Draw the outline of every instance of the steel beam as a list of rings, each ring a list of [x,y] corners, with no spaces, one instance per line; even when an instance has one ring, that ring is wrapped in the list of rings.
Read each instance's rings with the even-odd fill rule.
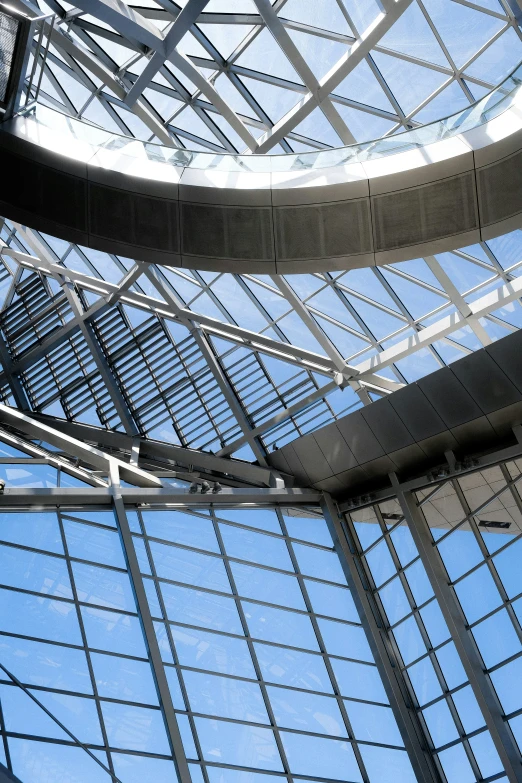
[[[253,0],[263,20],[271,33],[299,76],[303,81],[306,87],[311,93],[319,92],[320,86],[313,72],[295,45],[269,0]],[[356,142],[355,138],[340,115],[333,102],[327,96],[320,107],[342,143],[348,145]]]
[[[122,476],[128,481],[140,487],[162,487],[161,481],[153,475],[135,466],[124,462],[103,452],[98,449],[44,424],[13,408],[0,404],[0,421],[16,430],[24,433],[31,439],[40,439],[57,447],[74,457],[79,457],[87,463],[109,473],[112,464],[117,464],[121,471]]]
[[[0,763],[0,783],[22,783],[19,779],[5,767]]]
[[[174,506],[198,506],[221,505],[228,506],[257,504],[262,505],[280,504],[286,506],[311,505],[320,503],[321,493],[311,489],[272,488],[262,489],[224,488],[217,494],[193,494],[173,488],[152,489],[148,488],[125,488],[121,489],[122,498],[127,504],[152,506],[166,504]],[[85,487],[77,488],[16,488],[6,487],[0,497],[0,507],[39,507],[63,505],[73,506],[84,505],[108,505],[111,501],[110,488]]]
[[[368,373],[378,371],[387,367],[438,340],[443,338],[468,325],[467,317],[457,312],[436,321],[413,336],[409,337],[356,366],[360,373],[359,380],[364,379]],[[520,298],[522,294],[522,278],[518,277],[510,282],[471,302],[469,306],[473,317],[480,318]]]
[[[386,13],[379,16],[364,32],[359,39],[321,81],[318,91],[309,93],[259,140],[256,152],[265,153],[274,146],[295,127],[300,123],[319,105],[323,102],[369,53],[409,6],[413,0],[396,0],[388,9]]]
[[[71,282],[62,277],[61,284],[78,323],[83,337],[87,344],[108,393],[127,434],[132,435],[138,434],[138,429],[132,417],[131,412],[112,372],[107,359],[92,329],[91,325],[82,318],[83,309]]]
[[[145,88],[149,85],[164,63],[170,56],[178,44],[194,23],[203,9],[208,4],[209,0],[188,0],[175,20],[164,39],[162,50],[154,52],[147,65],[129,91],[124,102],[131,108]]]
[[[386,631],[357,555],[350,544],[334,501],[328,493],[324,493],[321,503],[321,508],[330,532],[363,627],[407,751],[418,783],[441,783],[440,777],[434,764],[413,704],[410,699]]]
[[[235,391],[218,361],[207,338],[202,329],[192,323],[191,318],[181,314],[181,304],[173,292],[165,284],[155,268],[149,267],[145,273],[156,289],[171,305],[177,313],[178,317],[187,327],[193,336],[207,364],[231,411],[260,465],[266,466],[265,453],[259,441],[251,434],[252,427]]]
[[[438,260],[433,255],[424,257],[425,262],[450,298],[453,303],[462,316],[466,317],[469,325],[483,346],[491,344],[493,341],[481,324],[478,318],[474,316],[470,306],[462,296],[453,282],[442,267]]]
[[[478,704],[507,776],[510,783],[522,783],[522,766],[517,746],[508,725],[504,720],[501,707],[491,682],[485,672],[481,658],[454,592],[449,583],[442,559],[431,537],[428,526],[412,493],[403,490],[396,476],[392,473],[391,478],[393,487],[432,588]]]
[[[112,481],[111,491],[120,537],[134,596],[151,666],[152,673],[165,726],[172,754],[178,775],[179,783],[191,783],[191,778],[179,728],[155,630],[136,553],[130,528],[127,518],[119,484],[118,469],[114,468],[111,475]]]
[[[270,469],[243,461],[220,457],[210,453],[153,440],[145,439],[138,440],[123,433],[74,422],[68,422],[64,420],[55,420],[43,414],[31,413],[31,417],[79,440],[105,448],[123,451],[130,454],[135,443],[139,444],[140,459],[152,458],[164,461],[167,460],[189,468],[229,475],[254,485],[269,487],[273,485],[273,474]]]

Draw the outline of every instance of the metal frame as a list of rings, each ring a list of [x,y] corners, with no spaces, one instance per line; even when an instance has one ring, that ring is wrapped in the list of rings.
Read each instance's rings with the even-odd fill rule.
[[[519,752],[470,632],[476,624],[466,622],[456,598],[455,586],[485,562],[503,599],[500,608],[506,607],[522,641],[522,628],[512,606],[517,596],[509,598],[497,573],[494,562],[478,531],[476,520],[500,493],[509,493],[522,516],[522,502],[517,488],[522,480],[520,469],[509,470],[505,462],[522,456],[522,443],[471,462],[469,466],[452,474],[450,465],[443,479],[431,484],[425,477],[403,485],[392,475],[392,489],[386,502],[399,512],[385,517],[378,497],[364,502],[375,504],[375,521],[382,533],[366,550],[360,546],[351,516],[358,513],[352,502],[349,515],[344,518],[330,496],[305,489],[253,487],[249,489],[225,488],[217,495],[190,494],[188,490],[154,487],[133,489],[120,485],[120,471],[136,470],[146,446],[123,434],[103,439],[105,449],[112,440],[112,450],[125,456],[125,460],[92,449],[55,429],[43,426],[28,416],[0,408],[0,412],[12,431],[0,431],[0,440],[29,452],[29,458],[4,457],[2,463],[53,462],[72,473],[68,455],[78,455],[78,446],[84,447],[83,462],[103,460],[109,484],[80,488],[6,488],[0,498],[1,513],[26,509],[56,511],[83,520],[85,509],[113,509],[129,575],[166,728],[181,780],[191,780],[177,722],[178,707],[174,709],[154,628],[155,615],[150,610],[133,540],[136,534],[143,536],[150,563],[154,563],[147,528],[130,526],[127,510],[137,510],[139,516],[169,509],[210,511],[220,548],[213,556],[223,558],[254,666],[285,769],[273,777],[294,779],[288,768],[285,752],[253,645],[230,563],[249,563],[228,552],[215,517],[227,519],[226,509],[239,509],[291,507],[308,515],[322,512],[354,600],[417,779],[426,783],[439,783],[445,778],[437,754],[445,749],[433,747],[393,634],[398,623],[389,625],[380,595],[384,587],[398,577],[406,594],[433,665],[444,683],[436,655],[440,646],[432,647],[421,620],[425,604],[417,605],[410,590],[408,569],[416,562],[421,563],[435,593],[426,603],[438,603],[509,780],[519,782],[522,769]],[[456,526],[469,525],[484,559],[451,584],[437,547],[452,533],[452,527],[434,543],[421,510],[445,485],[452,485],[462,507],[462,519]],[[319,645],[333,688],[333,692],[350,736],[354,736],[343,701],[314,610],[307,593],[306,580],[321,578],[308,575],[305,580],[291,546],[296,535],[289,536],[283,515],[278,514],[283,533],[277,536],[288,543],[292,562]],[[457,479],[499,464],[504,478],[502,486],[494,490],[476,507],[471,507]],[[394,562],[395,573],[383,583],[370,563],[369,554],[385,538]],[[406,525],[419,554],[404,564],[399,560],[391,542],[396,529]],[[448,702],[477,779],[483,779],[469,743],[478,732],[465,732],[448,690]],[[49,453],[13,432],[20,429],[31,438],[40,438],[61,447],[62,453]],[[60,520],[65,556],[73,585],[71,556]],[[354,751],[362,771],[363,780],[368,781],[363,760],[356,745]],[[153,565],[150,578],[159,583],[172,581],[157,573]],[[209,456],[213,470],[229,461]],[[14,687],[27,688],[1,666]],[[76,607],[92,605],[74,592]],[[65,726],[71,739],[59,741],[84,747]],[[522,533],[503,544],[502,552],[522,538]],[[45,686],[30,687],[37,702]],[[188,711],[190,725],[205,714]],[[259,564],[258,567],[285,573],[280,567]],[[186,667],[176,658],[175,668],[181,675]],[[246,530],[242,521],[229,521],[229,525]],[[149,471],[150,483],[157,480],[157,471]],[[197,589],[213,593],[216,587],[204,586]],[[119,778],[110,764],[109,771],[116,783]],[[260,477],[267,472],[261,467],[254,470]],[[99,697],[95,689],[93,697],[99,708]],[[194,546],[175,544],[191,551]],[[51,709],[46,712],[58,723]],[[82,624],[83,646],[87,644]],[[170,645],[175,643],[169,630]],[[167,616],[161,599],[163,617]]]
[[[398,670],[397,661],[381,615],[361,566],[360,560],[357,556],[353,537],[348,536],[340,515],[332,498],[325,494],[321,503],[321,508],[328,525],[357,607],[398,724],[414,770],[419,783],[431,783],[439,780],[439,773],[435,766],[407,690]]]
[[[121,540],[128,573],[136,602],[137,616],[142,626],[148,657],[158,693],[159,707],[163,716],[175,763],[181,781],[190,781],[190,772],[178,727],[176,715],[181,708],[174,709],[165,671],[165,667],[154,628],[154,616],[148,602],[133,537],[139,531],[130,527],[126,509],[133,508],[146,512],[172,508],[174,497],[169,497],[161,490],[154,490],[146,496],[146,489],[131,497],[128,489],[120,487],[119,464],[112,460],[110,468],[110,485],[104,492],[102,508],[112,508],[116,518],[116,528]],[[216,510],[219,517],[219,508],[258,508],[266,503],[273,510],[279,503],[296,507],[303,503],[309,514],[310,503],[318,510],[319,495],[313,492],[280,490],[258,490],[245,494],[240,491],[232,491],[211,498],[210,508]],[[283,744],[279,736],[279,727],[273,713],[254,645],[256,638],[251,638],[240,598],[241,594],[236,588],[230,562],[245,562],[227,553],[217,520],[213,517],[213,525],[221,548],[214,556],[224,560],[231,586],[233,599],[237,606],[243,629],[267,710],[284,766],[284,776],[290,783],[295,779],[290,771]],[[278,515],[282,531],[276,538],[288,543],[294,574],[305,598],[306,610],[300,614],[309,615],[318,640],[319,650],[313,653],[324,661],[333,689],[332,701],[337,704],[346,727],[347,737],[353,738],[353,732],[330,660],[332,654],[327,651],[307,590],[307,586],[296,558],[290,545],[292,540],[285,526],[284,517]],[[82,521],[81,507],[92,510],[101,498],[97,489],[75,489],[66,498],[60,490],[55,490],[47,508],[58,512],[60,528],[64,546],[64,555],[59,556],[66,561],[71,585],[75,584],[72,566],[79,559],[69,552],[61,515]],[[26,508],[43,510],[47,504],[43,495],[35,502],[30,501],[24,490],[6,488],[4,495],[0,500],[0,506],[3,514],[21,501]],[[38,693],[48,690],[46,686],[31,687],[31,691],[0,663],[0,678],[25,691],[38,705],[42,705]],[[177,494],[183,508],[192,507],[199,503],[209,508],[209,496],[188,496],[186,491],[183,495]],[[84,744],[64,725],[69,740],[58,740],[59,743],[79,746],[92,755],[91,746]],[[358,746],[366,742],[362,739],[357,742],[351,741],[365,783],[369,781]],[[81,619],[82,647],[86,652],[91,680],[95,683],[85,629]],[[84,600],[73,586],[73,602],[81,618],[80,607],[92,606],[90,599]],[[154,561],[147,533],[141,522],[146,549],[151,565]],[[152,564],[152,579],[161,583],[172,581],[158,575]],[[120,781],[110,760],[107,771],[116,783]],[[48,708],[43,707],[47,715],[63,727],[63,723]],[[93,697],[99,710],[101,697],[93,684]],[[200,714],[189,710],[188,716],[192,726]],[[222,762],[206,759],[204,764],[224,767]],[[175,669],[181,672],[187,667],[180,664],[176,655]],[[108,751],[113,749],[104,733],[104,746]],[[232,527],[243,529],[243,523],[231,522]],[[205,592],[215,592],[214,587],[201,587]],[[170,629],[167,635],[174,650],[174,643]],[[280,572],[281,569],[264,565],[263,568]],[[297,686],[286,686],[292,690],[303,690]],[[280,773],[274,772],[274,780],[282,777]],[[311,575],[306,580],[322,581]],[[325,545],[317,545],[320,549],[330,551]],[[22,548],[37,553],[32,546]],[[63,597],[56,600],[66,600],[69,604],[72,599]],[[94,518],[90,524],[98,525],[99,521]],[[167,617],[163,603],[161,603],[163,614]],[[235,720],[239,727],[245,721]],[[183,685],[182,690],[186,701],[187,695]],[[261,603],[251,597],[246,600]],[[293,730],[283,725],[285,732]],[[196,733],[195,740],[201,757]],[[17,589],[5,585],[4,589]],[[203,779],[208,782],[205,770]],[[78,508],[79,516],[74,512]],[[113,698],[112,702],[121,701]],[[105,653],[117,655],[122,653]],[[232,637],[238,634],[231,632]]]
[[[119,285],[103,279],[89,258],[89,252],[71,244],[59,260],[42,236],[29,228],[5,225],[0,255],[4,259],[2,277],[13,281],[1,315],[3,369],[0,378],[4,403],[42,413],[60,402],[69,421],[82,421],[85,411],[94,410],[105,428],[123,428],[130,437],[159,439],[157,426],[171,422],[181,448],[209,449],[220,457],[238,456],[261,463],[269,450],[401,387],[407,380],[401,368],[423,354],[430,362],[425,373],[444,365],[444,350],[452,356],[469,354],[471,341],[480,346],[517,327],[503,317],[502,308],[519,307],[522,288],[518,265],[504,269],[486,242],[480,246],[488,261],[458,250],[453,257],[474,265],[484,280],[462,294],[436,259],[425,259],[440,288],[393,266],[368,270],[384,294],[378,298],[350,286],[350,276],[311,275],[312,293],[299,296],[289,276],[260,279],[252,275],[234,275],[229,278],[264,326],[259,332],[238,324],[219,289],[227,278],[180,270],[165,270],[140,263],[124,266],[116,256],[106,256],[108,264],[119,267],[123,276]],[[414,318],[397,292],[403,284],[438,297],[438,307]],[[297,346],[287,337],[287,311],[305,335]],[[279,382],[266,363],[274,359],[289,368],[287,381]],[[146,325],[133,328],[125,314],[127,306],[139,310]],[[381,316],[397,326],[387,335],[373,334]],[[352,355],[346,356],[336,344],[340,336],[356,341]],[[179,324],[186,337],[171,335],[171,324]],[[269,314],[270,298],[277,300],[279,314]],[[146,379],[138,373],[140,362],[148,368]],[[35,273],[22,282],[22,270]],[[79,256],[85,271],[76,271],[77,260]],[[315,299],[318,290],[329,307]],[[344,388],[344,408],[337,392]],[[375,323],[363,317],[367,308]],[[311,341],[316,350],[301,347]]]
[[[427,574],[474,694],[476,698],[510,783],[520,783],[522,779],[522,767],[519,750],[511,732],[504,720],[498,698],[489,679],[484,672],[484,666],[477,648],[467,628],[464,616],[453,591],[450,587],[442,559],[437,549],[433,546],[428,527],[419,511],[418,504],[410,492],[402,490],[398,481],[394,478],[393,485],[403,514],[420,556],[421,561]]]
[[[446,747],[438,748],[437,753],[461,742],[474,773],[480,780],[482,775],[469,744],[469,739],[451,697],[465,687],[471,687],[508,779],[517,782],[522,774],[520,752],[507,721],[519,715],[521,710],[505,715],[490,676],[506,664],[506,659],[487,667],[483,660],[483,652],[472,634],[478,625],[501,610],[506,610],[518,639],[522,641],[522,627],[512,605],[517,596],[508,595],[497,569],[495,556],[508,550],[520,541],[520,526],[499,546],[487,547],[477,521],[488,513],[489,505],[496,503],[489,515],[498,516],[498,498],[505,496],[518,516],[522,509],[520,492],[522,443],[519,428],[515,428],[519,439],[518,444],[467,460],[466,466],[456,464],[451,451],[446,454],[448,464],[442,468],[438,477],[431,475],[404,482],[391,473],[391,488],[362,498],[355,498],[341,506],[338,520],[336,504],[328,500],[330,518],[334,520],[351,560],[351,568],[365,587],[360,598],[372,607],[370,617],[384,619],[381,630],[398,662],[398,669],[405,673],[427,656],[432,664],[460,736]],[[439,650],[448,646],[445,638],[434,646],[424,625],[423,611],[432,603],[439,607],[467,677],[467,681],[449,689],[437,657]],[[484,565],[499,593],[499,606],[488,614],[477,612],[478,619],[469,622],[456,595],[461,583]],[[449,578],[439,547],[449,539],[454,530],[468,529],[483,557],[453,581]],[[453,521],[454,507],[447,511],[452,515],[437,536],[433,535],[422,511],[449,487],[463,510],[457,521]],[[427,649],[421,657],[403,663],[393,633],[411,616]],[[410,615],[402,613],[392,622],[388,621],[381,594],[393,584],[400,584],[410,606]],[[432,596],[419,605],[412,592],[409,569],[420,564],[433,590]],[[363,519],[373,518],[382,531],[368,543],[361,545],[353,523],[364,509]],[[412,552],[405,561],[399,560],[392,541],[395,533],[405,525],[409,530],[417,555]],[[395,571],[384,580],[378,572],[377,560],[369,560],[377,546],[384,546],[393,561]],[[466,484],[467,479],[487,476],[490,468],[499,468],[504,480],[500,483],[497,475],[489,480],[495,485],[481,489],[476,480]],[[406,704],[415,703],[418,714],[440,699],[419,704],[411,684],[406,677]],[[479,486],[478,503],[471,500],[475,486]],[[507,662],[517,659],[521,653],[517,652]],[[500,771],[492,780],[502,777]],[[468,487],[467,494],[461,486]]]
[[[45,100],[79,117],[97,102],[124,134],[133,133],[135,122],[126,120],[129,107],[143,128],[169,146],[186,147],[194,143],[209,150],[266,152],[319,149],[332,146],[313,134],[304,135],[297,126],[317,108],[323,114],[337,144],[353,142],[355,135],[342,111],[345,107],[362,113],[362,119],[377,116],[390,121],[389,133],[420,124],[414,117],[452,83],[457,83],[465,101],[474,102],[470,87],[491,89],[493,85],[473,73],[472,65],[509,28],[520,37],[520,12],[514,0],[502,0],[498,11],[460,0],[461,4],[502,23],[497,32],[458,68],[421,0],[417,4],[447,63],[429,61],[382,46],[382,39],[412,1],[381,4],[382,13],[364,30],[358,28],[342,0],[334,2],[352,34],[329,31],[284,17],[285,0],[279,0],[272,6],[260,0],[255,14],[207,12],[205,0],[191,0],[182,7],[168,0],[161,3],[161,8],[138,8],[124,12],[116,3],[88,0],[67,13],[56,0],[50,2],[59,23],[50,38],[62,57],[51,54],[47,72],[56,94],[46,93]],[[373,52],[383,53],[395,60],[408,62],[444,77],[440,85],[408,113],[401,108],[402,96],[395,97],[372,56]],[[241,58],[263,30],[267,29],[295,72],[295,81],[241,66]],[[338,85],[364,59],[391,104],[390,111],[335,94]],[[323,80],[317,80],[291,36],[293,32],[347,45],[347,50]],[[281,118],[271,119],[269,106],[263,107],[253,94],[256,83],[269,84],[295,94],[297,104]],[[226,60],[205,33],[205,24],[251,27],[239,45]],[[59,69],[91,92],[81,106],[74,106],[55,71]],[[110,58],[110,43],[116,43],[129,53],[129,60],[119,67]],[[187,56],[175,48],[184,36],[196,41],[199,54]],[[206,129],[190,128],[185,119],[192,110]],[[170,109],[155,109],[156,100],[165,102],[166,95],[174,99]],[[109,86],[111,94],[92,82],[89,72]],[[103,27],[83,18],[89,13],[101,19]],[[29,0],[22,0],[30,15],[38,12]],[[169,25],[164,35],[155,24]],[[65,34],[69,28],[77,34],[74,40]],[[202,76],[201,67],[211,72],[209,78]],[[138,77],[132,68],[138,62]],[[159,73],[161,80],[152,80]]]

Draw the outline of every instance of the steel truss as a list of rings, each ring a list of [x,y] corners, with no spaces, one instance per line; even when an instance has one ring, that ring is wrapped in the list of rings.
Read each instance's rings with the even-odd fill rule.
[[[95,404],[101,423],[108,429],[124,430],[129,437],[163,439],[154,434],[157,423],[170,421],[180,446],[209,449],[223,458],[248,448],[248,459],[261,463],[272,445],[313,429],[358,405],[399,389],[407,380],[399,369],[404,361],[429,354],[433,369],[444,364],[441,351],[444,347],[461,355],[470,351],[462,337],[467,329],[479,346],[517,328],[500,315],[519,305],[522,287],[516,264],[504,269],[485,242],[481,248],[487,261],[456,250],[454,261],[471,262],[487,277],[464,297],[436,258],[427,258],[425,263],[440,287],[413,277],[397,267],[371,270],[394,307],[351,288],[349,275],[338,281],[331,275],[309,276],[346,318],[347,325],[296,292],[291,279],[277,276],[264,280],[248,275],[229,276],[267,328],[257,332],[238,325],[227,309],[227,303],[201,275],[131,262],[118,285],[102,278],[82,249],[71,245],[61,262],[39,232],[18,225],[1,241],[2,278],[11,283],[2,314],[0,385],[4,401],[26,411],[47,412],[50,404],[62,403],[67,420],[82,423],[82,412]],[[290,343],[284,332],[284,317],[270,317],[262,298],[254,294],[252,286],[283,303],[322,353]],[[415,319],[396,293],[390,272],[398,283],[417,286],[420,295],[436,295],[441,305]],[[176,287],[190,284],[208,298],[221,317],[202,314],[184,303]],[[377,337],[359,312],[359,306],[393,319],[399,327],[385,338]],[[327,331],[342,328],[348,339],[356,338],[361,348],[346,358]],[[264,356],[292,369],[283,385],[273,380],[265,366]],[[148,327],[133,329],[123,312],[128,306],[142,313]],[[69,367],[62,355],[76,364],[89,394],[73,392],[81,378],[71,381]],[[344,406],[329,406],[329,398],[346,388]],[[196,403],[207,421],[202,433]],[[67,259],[82,258],[83,272]],[[172,336],[172,323],[181,326],[183,334]],[[116,257],[106,256],[110,264],[122,264]],[[189,391],[195,405],[187,405]]]
[[[313,150],[353,142],[360,131],[351,128],[351,110],[365,118],[377,117],[387,122],[388,133],[420,124],[414,117],[454,83],[463,99],[473,103],[472,89],[492,89],[493,82],[481,78],[473,64],[510,28],[520,37],[518,5],[502,0],[497,11],[460,0],[462,4],[484,15],[484,25],[498,19],[499,27],[463,64],[457,65],[422,1],[417,2],[430,37],[440,48],[441,57],[436,63],[390,48],[381,43],[387,32],[406,10],[412,1],[382,2],[382,12],[365,30],[358,27],[343,0],[334,0],[333,6],[351,34],[331,31],[285,18],[286,0],[278,0],[273,4],[256,0],[257,13],[217,13],[206,11],[207,1],[189,0],[182,8],[170,0],[164,0],[158,8],[122,6],[103,0],[85,0],[78,6],[66,12],[57,0],[51,0],[50,6],[57,15],[58,27],[52,32],[52,48],[47,69],[47,102],[78,117],[99,111],[123,133],[160,140],[163,144],[230,152],[248,150],[254,152]],[[411,103],[392,91],[373,57],[373,52],[425,69],[428,75],[440,74],[441,82],[411,108],[403,109],[400,103]],[[389,110],[336,94],[336,89],[361,62],[365,62],[390,106]],[[241,62],[263,32],[267,31],[287,61],[291,79],[243,66]],[[346,52],[322,79],[317,79],[291,34],[312,37],[329,44],[346,46]],[[237,48],[225,59],[205,33],[208,24],[248,30]],[[281,116],[271,117],[272,109],[254,96],[262,83],[284,91],[296,104]],[[304,131],[299,127],[317,109],[329,130]],[[112,58],[114,43],[129,55],[126,61],[117,65]],[[81,98],[70,93],[59,74],[80,85]],[[38,13],[31,0],[20,0],[29,12]],[[198,53],[187,56],[184,52],[192,41]],[[195,113],[193,122],[188,121],[188,112]]]

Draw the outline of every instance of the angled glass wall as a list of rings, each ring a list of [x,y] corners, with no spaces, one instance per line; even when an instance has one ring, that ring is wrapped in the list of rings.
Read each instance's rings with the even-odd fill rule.
[[[437,482],[415,492],[397,485],[397,496],[353,510],[335,521],[318,506],[269,505],[258,489],[259,502],[235,505],[220,496],[194,504],[181,481],[175,505],[161,502],[124,506],[124,491],[107,484],[103,472],[91,473],[66,461],[65,457],[4,432],[0,469],[6,485],[0,511],[0,758],[23,782],[136,783],[152,777],[160,783],[176,780],[198,783],[275,783],[277,779],[321,783],[394,783],[398,780],[443,783],[513,780],[520,765],[522,698],[520,688],[522,580],[518,554],[522,534],[521,463],[513,460]],[[38,510],[17,496],[32,489],[39,493]],[[371,629],[377,629],[385,646],[376,648]],[[390,665],[401,688],[390,686]],[[411,715],[410,729],[404,728],[404,714]],[[428,764],[419,771],[419,751]],[[373,609],[360,600],[371,595]],[[68,492],[67,505],[55,505]],[[350,546],[339,549],[339,536]],[[412,745],[412,725],[419,744]]]
[[[210,783],[233,780],[266,783],[274,777],[246,774],[257,771],[344,781],[415,779],[384,689],[324,519],[318,514],[291,516],[269,509],[219,509],[209,512],[144,511],[129,513],[137,546],[143,547],[142,566],[151,612],[160,630],[163,658],[177,709],[186,710],[196,740],[185,749],[190,759],[201,759]],[[243,768],[232,774],[228,766]]]
[[[136,783],[153,777],[159,783],[175,780],[181,752],[193,783],[269,783],[276,779],[362,781],[415,781],[408,755],[321,509],[286,509],[254,506],[174,509],[164,506],[127,507],[110,505],[27,508],[0,510],[0,718],[2,761],[23,781]],[[4,443],[1,470],[10,494],[22,488],[48,488],[58,485],[43,451],[40,462]],[[74,492],[89,492],[89,484],[73,477],[62,464],[60,485]],[[176,747],[167,713],[171,703],[182,744]],[[169,705],[162,694],[161,672],[166,678]],[[132,533],[130,552],[125,530]],[[137,557],[138,571],[133,571],[132,559]],[[156,636],[148,637],[148,623]],[[142,590],[147,602],[139,604]]]
[[[37,3],[42,12],[55,12],[56,25],[42,83],[39,101],[68,115],[127,136],[168,144],[174,149],[222,153],[247,152],[276,154],[322,150],[383,137],[433,121],[466,107],[486,94],[516,67],[522,59],[520,14],[516,3],[505,0],[470,4],[448,0],[416,0],[383,5],[369,0],[362,6],[353,0],[274,0],[215,0],[158,5],[131,3],[131,14],[85,3],[71,16],[67,4],[58,0]],[[353,43],[370,42],[362,52]],[[169,33],[182,10],[181,24]],[[319,82],[325,94],[317,100]]]
[[[506,779],[500,759],[455,644],[455,635],[450,632],[426,569],[426,560],[439,557],[444,568],[444,581],[449,584],[466,633],[470,636],[494,703],[519,747],[522,740],[520,717],[522,710],[519,669],[522,653],[521,613],[519,608],[522,580],[518,555],[522,526],[520,487],[522,478],[520,461],[510,461],[414,493],[412,499],[419,512],[414,524],[423,526],[429,535],[431,554],[420,555],[412,534],[412,521],[407,521],[408,507],[397,500],[390,500],[352,512],[346,517],[349,533],[361,558],[369,586],[376,600],[410,690],[411,696],[447,783],[469,781]]]

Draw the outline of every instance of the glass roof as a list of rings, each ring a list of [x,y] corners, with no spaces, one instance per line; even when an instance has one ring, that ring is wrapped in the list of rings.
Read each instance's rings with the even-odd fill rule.
[[[366,141],[429,122],[462,109],[485,95],[522,61],[520,11],[514,0],[385,0],[320,0],[206,0],[146,0],[117,4],[115,0],[83,1],[74,6],[60,0],[39,1],[40,10],[58,14],[42,86],[41,102],[115,132],[195,150],[268,153],[302,152]]]
[[[522,323],[522,230],[515,231],[493,240],[438,255],[380,267],[339,272],[278,276],[218,273],[154,266],[78,246],[5,221],[0,237],[0,348],[4,370],[0,377],[0,397],[7,405],[178,445],[261,463],[269,451],[398,389],[518,329]]]

